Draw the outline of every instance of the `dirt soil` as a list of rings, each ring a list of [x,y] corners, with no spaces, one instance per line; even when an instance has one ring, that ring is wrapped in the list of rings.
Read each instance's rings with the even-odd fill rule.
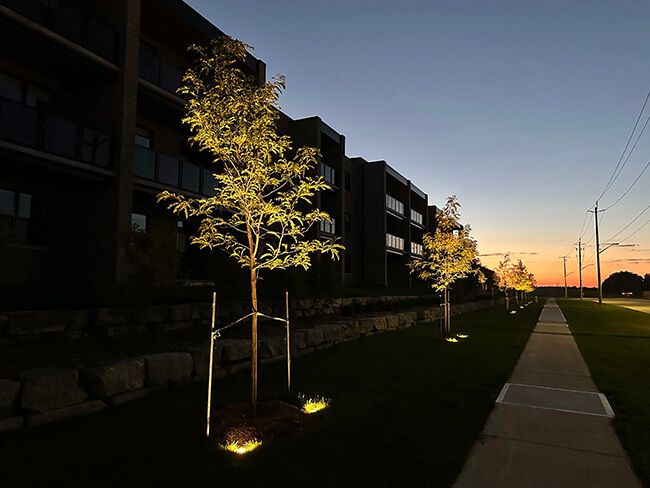
[[[294,434],[302,431],[309,426],[311,417],[295,406],[281,401],[258,402],[256,418],[250,418],[251,408],[250,402],[243,402],[229,405],[220,410],[212,412],[211,425],[217,427],[211,431],[211,438],[221,445],[233,442],[243,442],[254,439],[262,441],[286,435]]]

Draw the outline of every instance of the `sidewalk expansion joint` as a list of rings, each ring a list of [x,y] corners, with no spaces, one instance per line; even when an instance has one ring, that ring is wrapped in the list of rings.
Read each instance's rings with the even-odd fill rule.
[[[483,435],[482,438],[487,439],[492,439],[496,440],[500,439],[510,441],[526,444],[533,445],[537,445],[550,447],[585,453],[594,454],[616,458],[625,458],[624,454],[619,454],[605,453],[603,452],[577,448],[548,443],[538,442],[522,439],[504,436],[494,435]]]
[[[513,383],[506,383],[494,403],[506,404],[534,408],[613,418],[615,415],[606,397],[601,393],[561,388]]]
[[[549,374],[567,376],[578,377],[591,378],[591,376],[589,375],[585,375],[566,373],[552,372],[548,372],[536,370],[533,370],[517,368],[512,372],[525,372],[536,373]],[[541,386],[539,385],[529,385],[532,386]]]

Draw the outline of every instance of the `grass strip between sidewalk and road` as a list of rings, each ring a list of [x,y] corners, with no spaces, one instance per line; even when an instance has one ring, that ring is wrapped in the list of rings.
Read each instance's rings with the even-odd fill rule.
[[[629,457],[634,469],[644,486],[650,487],[650,315],[640,312],[616,306],[604,304],[600,306],[594,301],[558,300],[578,346],[590,369],[593,378],[600,391],[606,395],[616,415],[613,425]]]
[[[295,392],[322,395],[332,399],[329,407],[318,413],[309,429],[296,435],[272,439],[244,457],[218,449],[214,443],[205,439],[205,383],[172,388],[117,408],[39,428],[30,429],[0,438],[3,488],[19,486],[113,487],[146,486],[219,486],[240,487],[451,486],[491,412],[498,393],[507,380],[532,331],[543,304],[532,304],[511,316],[500,306],[452,317],[452,330],[470,336],[454,344],[439,339],[437,322],[360,338],[294,359],[292,377]],[[242,372],[214,383],[213,409],[249,398],[249,373]],[[285,399],[286,375],[282,362],[261,366],[259,381],[261,399]]]

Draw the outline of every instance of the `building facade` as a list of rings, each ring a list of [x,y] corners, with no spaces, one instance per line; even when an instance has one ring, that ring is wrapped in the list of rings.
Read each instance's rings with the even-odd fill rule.
[[[180,220],[155,199],[163,189],[198,197],[212,194],[212,161],[188,146],[188,131],[181,123],[185,101],[176,91],[190,62],[186,48],[192,44],[206,44],[223,33],[181,0],[128,0],[87,2],[80,0],[0,0],[0,41],[7,47],[0,55],[0,283],[4,287],[41,287],[54,286],[91,290],[124,280],[129,270],[128,254],[123,248],[123,234],[133,225],[161,236],[179,257],[178,278],[218,280],[223,271],[213,257],[189,244],[189,237],[198,229],[195,222]],[[346,156],[344,136],[317,117],[295,120],[282,113],[277,128],[294,139],[294,146],[316,146],[321,152],[318,170],[331,187],[317,195],[315,205],[331,214],[332,223],[325,222],[314,232],[320,238],[338,238],[346,249],[339,261],[318,263],[329,268],[341,284],[409,288],[413,285],[405,263],[421,255],[422,236],[428,226],[427,195],[383,161],[371,162]],[[262,83],[266,76],[264,62],[249,55],[242,68]]]

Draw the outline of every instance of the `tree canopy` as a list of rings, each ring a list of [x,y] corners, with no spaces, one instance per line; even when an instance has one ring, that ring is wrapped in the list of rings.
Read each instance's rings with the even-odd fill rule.
[[[428,281],[433,289],[437,291],[444,291],[457,280],[465,277],[472,273],[478,273],[478,269],[474,266],[478,253],[476,240],[470,236],[471,229],[468,224],[458,229],[459,212],[460,204],[455,195],[449,197],[445,205],[437,215],[437,228],[432,236],[429,232],[423,236],[423,259],[415,260],[408,264],[411,273],[416,273],[421,278]]]
[[[612,274],[606,279],[603,281],[602,286],[603,293],[621,294],[622,293],[632,293],[636,295],[641,295],[644,287],[644,278],[641,276],[631,272],[625,271],[620,271]]]

